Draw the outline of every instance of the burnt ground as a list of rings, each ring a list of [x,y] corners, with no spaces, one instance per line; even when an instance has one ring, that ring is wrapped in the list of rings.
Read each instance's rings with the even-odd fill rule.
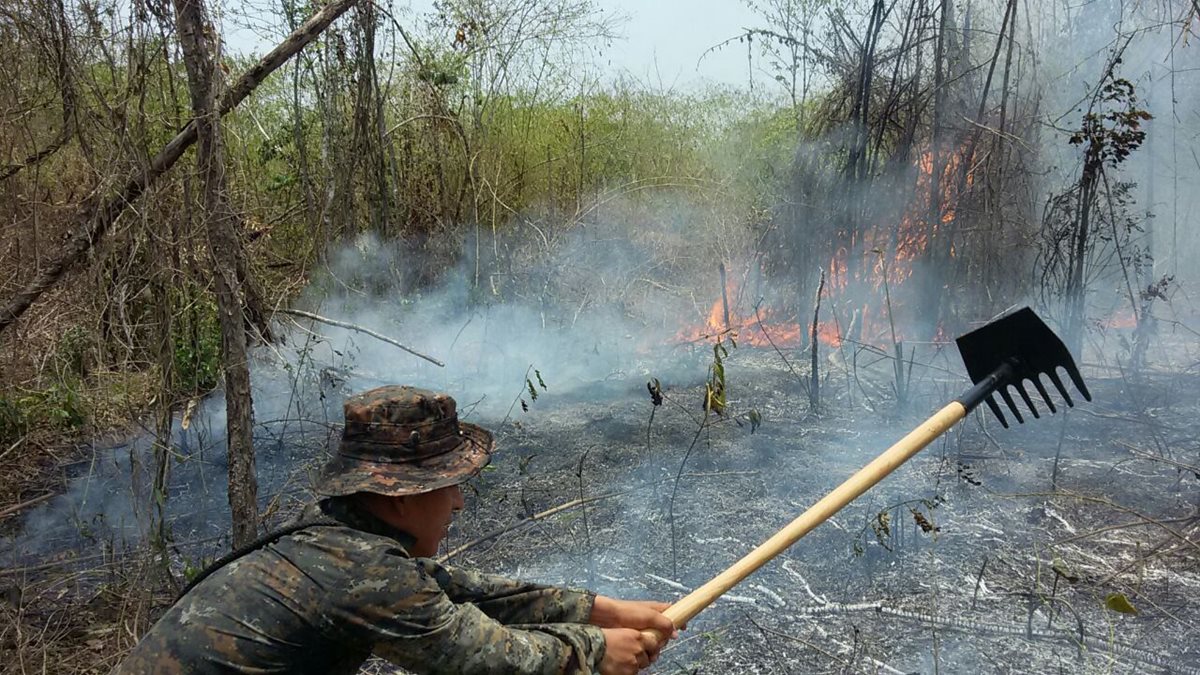
[[[1200,672],[1200,488],[1200,446],[1195,438],[1198,372],[1146,373],[1139,384],[1092,367],[1087,373],[1095,401],[1006,431],[991,418],[976,414],[700,615],[665,653],[653,672],[723,673],[916,672]],[[772,350],[737,349],[726,362],[731,408],[697,434],[702,386],[668,386],[667,401],[656,413],[646,442],[651,403],[640,377],[600,400],[548,403],[501,430],[496,467],[476,482],[478,493],[452,534],[450,548],[569,500],[622,493],[514,530],[453,556],[455,563],[546,581],[588,587],[616,596],[673,599],[729,566],[954,396],[962,380],[942,371],[915,367],[913,390],[903,415],[886,386],[892,366],[860,352],[857,369],[848,348],[830,359],[823,415],[810,415],[807,395]],[[669,517],[673,480],[694,437],[698,439],[682,470],[674,505],[674,535]],[[763,415],[763,425],[752,433],[746,415],[751,408]]]
[[[1095,401],[1006,431],[984,414],[970,418],[696,618],[651,671],[658,673],[903,673],[1200,672],[1200,456],[1197,365],[1150,369],[1133,379],[1114,367],[1084,366]],[[664,356],[641,355],[600,383],[557,382],[547,371],[548,388],[527,412],[477,414],[476,421],[497,430],[499,450],[491,467],[479,477],[447,544],[455,564],[546,582],[588,587],[612,596],[675,599],[736,561],[964,388],[953,353],[923,348],[904,407],[896,403],[891,362],[848,345],[821,355],[823,411],[813,415],[799,378],[808,376],[805,364],[793,363],[793,373],[772,349],[736,348],[726,360],[729,409],[701,424],[707,349],[687,357],[684,380],[663,382],[667,401],[655,411],[644,385]],[[0,659],[10,671],[107,672],[172,595],[164,567],[178,576],[224,544],[222,459],[198,434],[172,475],[172,531],[165,565],[137,544],[95,534],[99,524],[75,503],[65,530],[9,544],[0,578],[6,627],[0,630]],[[305,479],[329,443],[334,406],[295,412],[301,418],[263,434],[260,455],[261,500],[276,522],[306,500]],[[94,472],[127,479],[134,450],[97,451]],[[65,517],[50,510],[26,517],[26,529]],[[588,503],[534,519],[528,516],[583,498]],[[763,418],[752,432],[751,409]]]

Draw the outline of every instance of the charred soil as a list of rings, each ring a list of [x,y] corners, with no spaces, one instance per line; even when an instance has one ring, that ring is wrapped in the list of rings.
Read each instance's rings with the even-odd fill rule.
[[[1136,381],[1093,365],[1084,369],[1095,402],[1007,430],[978,412],[699,616],[663,654],[653,673],[1200,672],[1196,630],[1200,615],[1200,481],[1195,368],[1143,372]],[[727,404],[722,416],[704,410],[703,362],[694,381],[663,384],[664,403],[655,408],[645,386],[655,367],[650,357],[600,384],[555,382],[524,412],[518,406],[504,419],[474,419],[496,430],[499,450],[491,467],[476,479],[444,550],[454,564],[623,597],[676,599],[740,558],[964,388],[944,346],[919,357],[907,400],[900,406],[889,381],[895,369],[875,352],[845,346],[822,355],[823,411],[808,410],[807,372],[790,372],[772,349],[734,348],[725,360]],[[189,491],[175,492],[175,541],[157,554],[145,546],[77,546],[3,570],[5,628],[0,633],[1,659],[10,671],[107,672],[172,597],[177,580],[224,544],[192,521],[209,491],[222,498],[219,482],[202,489],[191,480]],[[262,492],[273,521],[283,520],[308,498],[304,478],[331,441],[327,425],[299,430],[294,422],[260,445],[260,471],[286,464]]]

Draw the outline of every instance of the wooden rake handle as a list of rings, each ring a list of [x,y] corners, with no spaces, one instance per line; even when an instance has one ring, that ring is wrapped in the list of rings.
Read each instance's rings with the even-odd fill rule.
[[[669,607],[664,613],[678,626],[685,624],[725,593],[883,479],[918,452],[943,434],[967,414],[967,407],[956,401],[947,405],[840,485],[782,529],[726,570]],[[649,629],[646,636],[660,642],[664,637]]]

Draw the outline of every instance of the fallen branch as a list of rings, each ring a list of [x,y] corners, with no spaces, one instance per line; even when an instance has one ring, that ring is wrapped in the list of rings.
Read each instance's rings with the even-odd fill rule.
[[[998,494],[1002,496],[1017,498],[1040,497],[1045,498],[1064,498],[1073,499],[1089,503],[1099,504],[1128,514],[1139,519],[1149,525],[1153,525],[1164,531],[1171,537],[1200,554],[1200,544],[1191,540],[1183,533],[1168,526],[1166,521],[1148,516],[1130,508],[1106,498],[1097,497],[1059,490],[1052,492],[1024,493]]]
[[[586,504],[628,494],[633,491],[632,489],[593,496],[583,499],[576,499],[527,517],[478,537],[456,548],[437,558],[437,562],[446,562],[455,556],[473,547],[515,530],[565,511],[582,506]]]
[[[87,572],[98,572],[103,570],[107,567],[118,567],[137,557],[138,553],[132,552],[121,554],[110,551],[99,553],[91,554],[20,567],[13,567],[0,569],[0,578],[8,576],[23,576],[31,573],[69,566],[75,564],[100,560],[105,561],[100,565],[82,571]],[[222,539],[226,539],[228,535],[218,535],[198,539],[170,544],[172,548],[177,549],[208,544]]]
[[[11,445],[7,449],[0,453],[0,460],[2,460],[10,453],[23,443],[28,436],[23,436],[18,439]]]
[[[583,499],[576,499],[535,514],[490,532],[466,543],[450,551],[438,558],[438,562],[446,562],[451,558],[473,547],[525,526],[558,514],[562,512],[588,504],[621,496],[662,484],[670,479],[663,479],[634,488],[594,496]],[[721,477],[735,475],[756,475],[758,471],[723,471],[719,472],[695,473],[684,474],[685,477],[701,478],[706,477]]]
[[[1084,647],[1100,655],[1110,656],[1117,655],[1142,664],[1150,664],[1166,669],[1173,673],[1186,673],[1200,675],[1200,669],[1173,661],[1172,657],[1161,652],[1115,640],[1102,634],[1095,636],[1065,631],[1030,630],[1024,625],[982,621],[967,618],[935,616],[931,614],[890,607],[879,601],[868,601],[856,603],[832,603],[815,607],[796,607],[790,612],[791,617],[869,612],[970,633],[977,632],[1048,641],[1067,641],[1075,645]]]
[[[73,129],[67,125],[48,146],[31,154],[21,161],[0,168],[0,181],[6,180],[26,168],[37,164],[58,151],[70,140],[73,134]]]
[[[1164,457],[1156,456],[1141,450],[1126,442],[1117,440],[1117,444],[1124,447],[1137,457],[1149,461],[1165,463],[1181,471],[1190,471],[1200,479],[1200,466],[1188,464]]]
[[[1160,524],[1193,523],[1199,519],[1195,516],[1161,520],[1153,522],[1140,520],[1131,522],[1110,525],[1055,541],[1050,544],[1050,546],[1057,546],[1100,535],[1109,532],[1136,527],[1149,526]]]
[[[360,332],[397,347],[409,353],[441,367],[446,365],[441,361],[416,351],[393,339],[359,325],[332,319],[308,312],[294,309],[281,308],[275,310],[276,312],[303,317],[326,324]]]
[[[764,627],[757,622],[748,613],[744,615],[746,619],[763,633],[765,639],[767,634],[769,634],[799,643],[814,650],[840,665],[842,669],[848,670],[850,663],[840,656],[828,651],[816,644],[799,637]],[[889,672],[895,670],[891,668]]]
[[[1172,541],[1172,537],[1167,536],[1132,560],[1096,582],[1096,586],[1104,586],[1131,569],[1142,565],[1154,558],[1178,552],[1185,548],[1186,544],[1180,544],[1173,547],[1167,547],[1168,543]],[[1190,536],[1190,530],[1194,524],[1184,530],[1186,536]],[[1187,544],[1196,545],[1189,538]]]
[[[6,508],[0,511],[0,518],[4,518],[20,511],[27,507],[32,506],[47,500],[56,495],[51,492]]]

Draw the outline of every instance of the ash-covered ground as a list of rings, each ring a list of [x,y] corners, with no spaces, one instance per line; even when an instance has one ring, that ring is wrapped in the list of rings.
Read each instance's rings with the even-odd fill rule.
[[[1147,374],[1139,385],[1095,368],[1086,371],[1095,402],[1006,431],[982,412],[973,416],[699,616],[665,652],[653,672],[722,673],[886,672],[901,673],[1200,672],[1200,561],[1195,426],[1197,373]],[[500,430],[497,461],[474,485],[476,492],[447,542],[450,549],[573,499],[595,499],[583,506],[531,523],[455,554],[452,562],[527,578],[591,588],[615,596],[673,599],[715,575],[759,544],[956,394],[964,382],[948,372],[916,366],[906,413],[897,413],[890,362],[846,346],[823,360],[824,412],[812,416],[800,382],[771,349],[733,349],[725,364],[731,404],[724,417],[712,417],[698,435],[704,385],[671,386],[650,423],[652,404],[643,378],[627,377],[585,401],[545,399]],[[762,425],[752,432],[748,411],[761,413]],[[927,359],[937,367],[952,353]]]
[[[1083,367],[1095,401],[1005,431],[986,413],[977,413],[697,617],[652,670],[658,673],[903,673],[1200,672],[1200,481],[1195,368],[1148,370],[1135,376],[1095,364]],[[499,449],[490,468],[472,482],[467,504],[444,547],[454,564],[545,582],[584,587],[618,597],[674,600],[739,559],[967,386],[952,345],[922,346],[914,356],[905,404],[897,402],[892,362],[876,351],[847,344],[820,351],[821,412],[810,410],[808,354],[759,348],[730,348],[724,363],[729,404],[723,415],[705,414],[702,403],[713,355],[709,345],[634,354],[580,372],[609,372],[600,379],[549,369],[511,378],[507,394],[459,395],[473,389],[469,377],[448,376],[429,383],[457,394],[464,417],[495,430]],[[22,571],[27,601],[56,589],[55,570],[102,585],[143,543],[146,515],[125,486],[148,455],[138,444],[97,452],[70,492],[28,516],[5,545],[5,557]],[[374,385],[369,376],[325,368],[307,371],[305,383],[292,371],[278,372],[277,400],[257,398],[260,501],[271,522],[280,522],[309,499],[308,479],[337,439],[341,394]],[[178,572],[224,550],[228,526],[217,408],[195,411],[188,430],[178,429],[168,511],[171,565]],[[665,401],[655,408],[645,384],[660,377]],[[583,500],[545,517],[538,514]]]

